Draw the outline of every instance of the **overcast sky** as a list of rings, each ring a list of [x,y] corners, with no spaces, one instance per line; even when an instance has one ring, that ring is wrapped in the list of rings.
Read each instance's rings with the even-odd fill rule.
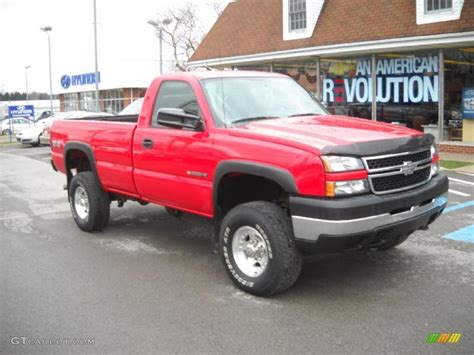
[[[48,25],[53,27],[51,37],[53,79],[63,73],[77,74],[94,71],[93,16],[93,0],[0,0],[0,41],[2,50],[0,54],[0,91],[25,91],[25,66],[30,65],[28,72],[29,91],[49,92],[47,35],[39,29]],[[146,21],[156,18],[159,11],[170,6],[179,6],[187,0],[135,0],[131,1],[107,0],[96,0],[97,6],[99,71],[102,63],[121,65],[126,62],[135,64],[126,66],[149,71],[151,61],[156,63],[157,73],[150,73],[151,78],[158,73],[158,41],[152,28]],[[204,5],[208,0],[192,0],[196,5],[201,7],[199,13],[205,25],[209,28],[215,19],[214,11]],[[164,50],[165,61],[171,58],[169,50]],[[229,0],[217,0],[226,5]]]

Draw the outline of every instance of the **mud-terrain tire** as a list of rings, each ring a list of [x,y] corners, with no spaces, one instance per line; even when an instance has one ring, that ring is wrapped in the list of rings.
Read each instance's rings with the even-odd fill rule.
[[[296,247],[290,216],[283,209],[272,203],[263,201],[257,201],[236,206],[226,214],[222,222],[220,230],[220,249],[225,267],[230,277],[236,286],[251,294],[266,297],[285,291],[293,285],[299,276],[302,266],[302,255]]]
[[[88,232],[98,232],[103,230],[108,223],[110,214],[110,200],[108,194],[102,189],[98,180],[93,172],[88,171],[81,172],[74,176],[71,181],[69,187],[69,200],[72,214],[76,223],[81,230]]]

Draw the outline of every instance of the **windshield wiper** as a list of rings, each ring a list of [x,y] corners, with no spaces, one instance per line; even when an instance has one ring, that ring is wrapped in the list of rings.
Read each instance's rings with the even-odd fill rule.
[[[255,116],[257,117],[252,117],[239,119],[232,122],[232,124],[248,122],[260,120],[273,119],[280,118],[276,116]]]
[[[290,115],[287,117],[292,117],[305,116],[309,116],[320,115],[320,113],[316,113],[308,112],[309,113],[305,113],[297,114]]]

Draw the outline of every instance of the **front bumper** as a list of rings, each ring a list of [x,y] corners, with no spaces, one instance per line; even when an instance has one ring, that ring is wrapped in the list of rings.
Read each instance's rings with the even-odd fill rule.
[[[304,246],[313,245],[315,251],[327,248],[317,248],[328,244],[327,239],[342,239],[346,238],[348,242],[358,239],[362,240],[375,238],[384,234],[410,234],[416,230],[425,228],[439,216],[447,204],[448,179],[444,176],[437,175],[428,183],[418,188],[404,192],[385,196],[369,195],[339,199],[319,199],[294,196],[290,198],[290,205],[294,233],[297,243]],[[336,246],[327,251],[334,251],[350,249],[353,243],[337,242],[333,241],[329,243]]]

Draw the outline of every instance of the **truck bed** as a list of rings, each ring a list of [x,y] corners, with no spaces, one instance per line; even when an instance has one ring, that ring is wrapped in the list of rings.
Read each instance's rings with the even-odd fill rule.
[[[109,190],[134,195],[136,191],[133,179],[132,149],[134,132],[137,126],[138,114],[129,116],[91,117],[86,118],[55,121],[51,129],[52,155],[55,166],[61,171],[65,173],[65,153],[64,144],[74,142],[75,146],[85,145],[90,147],[93,151],[98,175],[103,186]]]

